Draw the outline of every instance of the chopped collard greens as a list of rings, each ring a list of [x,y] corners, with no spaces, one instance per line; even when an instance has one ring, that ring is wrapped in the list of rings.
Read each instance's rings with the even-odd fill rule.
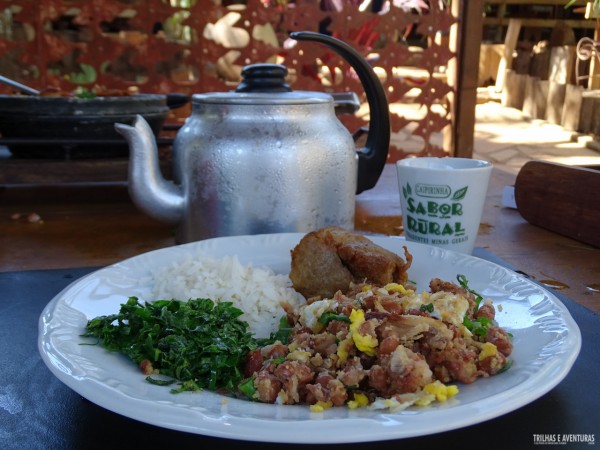
[[[488,330],[490,326],[494,325],[493,321],[485,317],[480,317],[475,320],[470,320],[466,314],[463,321],[463,325],[470,331],[476,335],[485,338]],[[482,295],[469,287],[468,280],[465,275],[459,274],[457,276],[457,280],[461,286],[475,296],[475,311],[479,308],[483,299]]]
[[[179,382],[180,387],[172,392],[191,391],[205,388],[212,390],[223,389],[233,393],[244,376],[242,372],[247,353],[257,347],[257,341],[248,331],[248,324],[238,318],[244,313],[230,302],[215,303],[209,299],[193,299],[185,302],[174,300],[161,300],[141,304],[137,297],[130,297],[117,314],[97,317],[88,321],[84,337],[98,337],[100,345],[110,351],[121,352],[137,364],[150,362],[153,368],[162,376],[170,377]],[[158,384],[168,384],[163,380],[148,376],[148,381]]]
[[[468,284],[468,280],[465,275],[461,274],[457,274],[457,280],[459,283],[459,285],[471,293],[475,296],[475,307],[476,311],[479,308],[480,304],[483,299],[482,295],[475,291],[470,288]]]

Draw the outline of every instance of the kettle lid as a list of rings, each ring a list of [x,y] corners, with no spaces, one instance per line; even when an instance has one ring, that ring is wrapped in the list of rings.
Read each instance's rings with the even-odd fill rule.
[[[285,79],[289,70],[284,66],[279,64],[259,63],[246,66],[242,69],[242,80],[234,91],[220,93],[198,94],[192,96],[193,101],[208,103],[249,104],[272,104],[279,105],[288,104],[292,105],[322,103],[333,103],[333,97],[326,93],[302,91],[293,91]]]

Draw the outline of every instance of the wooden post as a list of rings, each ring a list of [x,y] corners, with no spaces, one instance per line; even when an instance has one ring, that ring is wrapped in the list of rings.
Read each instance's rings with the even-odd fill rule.
[[[528,75],[518,74],[513,70],[507,70],[506,73],[505,88],[502,94],[501,103],[504,106],[519,109],[523,109],[526,91],[526,84],[529,77]]]
[[[596,89],[600,88],[600,65],[597,60],[595,55],[590,59],[589,74],[588,85],[588,89]],[[596,19],[596,25],[594,33],[594,41],[597,42],[600,40],[600,19]]]
[[[514,50],[515,51],[522,24],[521,19],[510,19],[505,40],[503,55],[499,65],[495,88],[497,92],[502,92],[504,86],[506,71],[510,69],[512,63]]]
[[[576,130],[577,131],[585,134],[592,133],[593,127],[593,118],[594,114],[595,106],[598,102],[598,90],[586,90],[582,92],[581,106],[579,118]]]
[[[548,80],[542,80],[538,77],[526,76],[524,94],[523,110],[524,114],[533,119],[545,119],[546,115],[546,102],[548,95]]]
[[[563,107],[561,124],[565,129],[574,131],[578,130],[582,105],[583,87],[578,85],[567,84],[566,89],[565,99]]]
[[[450,50],[456,53],[456,57],[451,60],[448,69],[448,76],[449,84],[454,87],[454,95],[449,96],[451,116],[451,129],[444,132],[444,149],[449,151],[453,156],[470,158],[473,154],[475,118],[475,111],[477,100],[478,72],[479,59],[483,28],[483,0],[464,0],[451,3],[452,14],[459,19],[450,32]]]
[[[562,120],[563,106],[564,106],[566,90],[566,85],[549,79],[548,92],[548,99],[546,109],[546,119],[549,123],[556,124],[561,124]]]
[[[479,63],[479,69],[478,86],[482,86],[490,84],[490,80],[496,80],[499,64],[503,49],[503,44],[482,44],[481,47]]]

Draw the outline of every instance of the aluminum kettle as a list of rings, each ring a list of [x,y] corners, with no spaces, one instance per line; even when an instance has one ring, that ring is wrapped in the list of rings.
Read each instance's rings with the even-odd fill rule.
[[[319,33],[295,32],[289,36],[299,41],[313,41],[327,46],[345,58],[356,72],[366,93],[370,109],[370,125],[365,147],[357,150],[352,136],[337,118],[333,97],[325,93],[294,91],[285,83],[286,67],[278,65],[256,64],[243,68],[243,80],[234,92],[196,94],[192,96],[192,113],[178,133],[173,144],[173,180],[166,180],[161,175],[154,136],[143,118],[138,117],[133,125],[115,124],[116,130],[126,138],[130,149],[129,172],[129,191],[133,201],[143,212],[159,220],[176,225],[176,242],[181,243],[221,236],[286,232],[305,232],[331,225],[352,229],[354,224],[355,195],[374,186],[379,178],[386,162],[390,136],[388,103],[382,86],[372,69],[359,53],[342,41]]]

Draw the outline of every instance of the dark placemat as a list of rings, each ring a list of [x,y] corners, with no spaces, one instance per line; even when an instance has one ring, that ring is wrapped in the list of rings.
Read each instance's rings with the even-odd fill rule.
[[[170,430],[145,424],[108,411],[84,399],[53,376],[42,361],[37,349],[38,319],[43,309],[52,298],[72,282],[93,270],[89,268],[0,273],[0,449],[11,449],[152,448],[211,448],[222,447],[252,449],[279,449],[283,444],[245,442],[207,437]],[[509,414],[472,426],[448,432],[416,438],[368,443],[352,444],[351,449],[444,448],[479,449],[540,448],[534,437],[542,435],[547,439],[563,436],[591,436],[600,440],[600,391],[597,377],[600,372],[600,320],[598,315],[555,291],[556,296],[564,303],[580,327],[583,338],[582,350],[569,375],[555,388],[539,399]],[[487,250],[477,249],[474,255],[502,265],[508,265]],[[590,444],[570,442],[562,448],[591,448]],[[285,444],[286,448],[313,448],[317,446]],[[342,444],[326,446],[330,448],[349,448]]]

